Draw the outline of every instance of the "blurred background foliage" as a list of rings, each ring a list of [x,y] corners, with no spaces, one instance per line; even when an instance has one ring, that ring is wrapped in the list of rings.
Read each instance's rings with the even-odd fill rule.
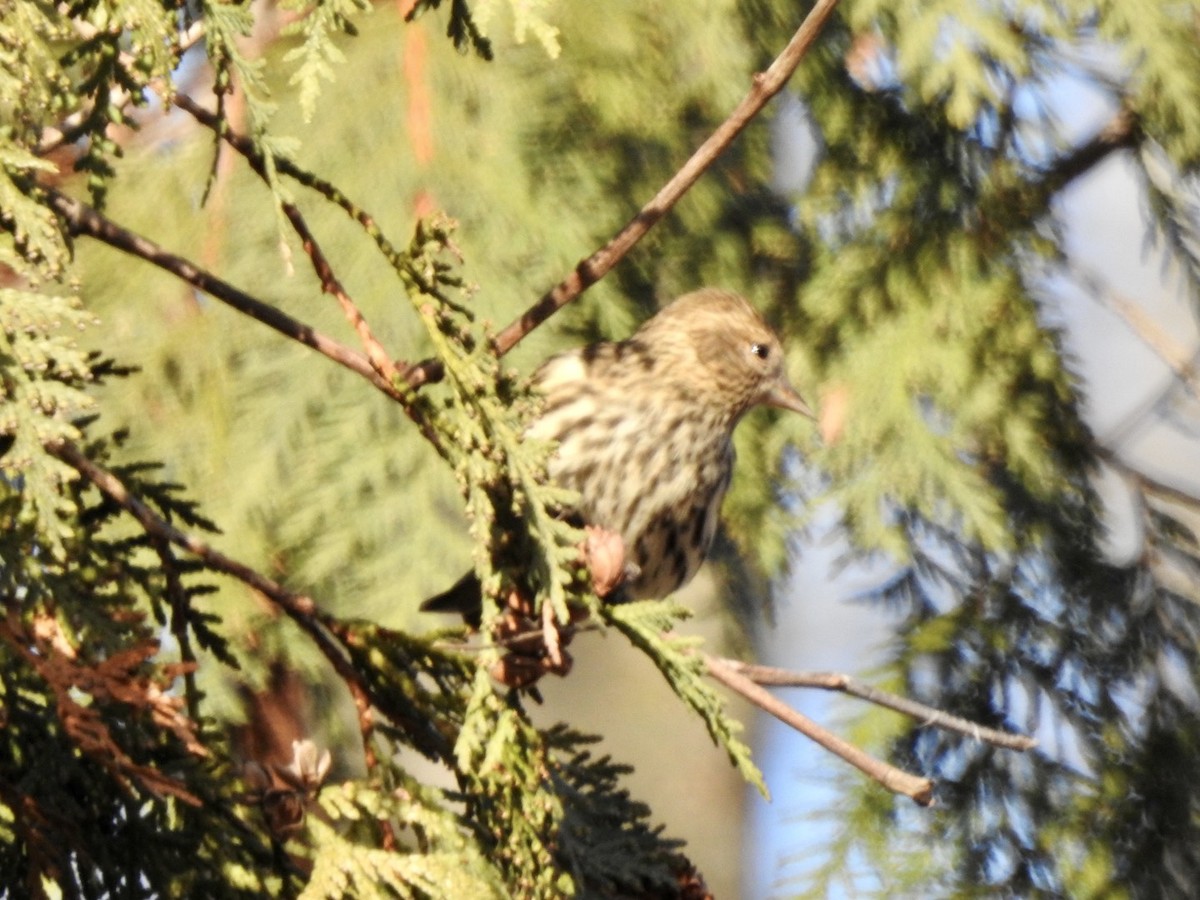
[[[743,423],[722,563],[695,594],[707,636],[745,649],[767,617],[768,584],[824,502],[835,503],[852,561],[887,559],[891,574],[870,596],[895,627],[880,682],[959,716],[1037,733],[1043,749],[1021,757],[917,727],[883,712],[864,714],[855,735],[940,783],[936,810],[916,810],[851,776],[837,802],[837,828],[802,880],[781,887],[818,896],[1187,896],[1200,877],[1198,578],[1195,471],[1156,480],[1093,435],[1056,311],[1055,279],[1078,280],[1058,212],[1066,189],[1108,159],[1122,157],[1145,192],[1149,235],[1164,249],[1192,307],[1198,294],[1194,173],[1200,154],[1200,45],[1196,4],[890,4],[845,1],[789,88],[803,102],[803,128],[757,121],[611,275],[525,340],[506,362],[525,373],[556,348],[629,332],[662,301],[703,283],[742,289],[784,333],[794,380],[820,401],[825,441],[790,419],[759,412]],[[444,38],[453,5],[428,4],[411,24],[393,3],[354,16],[359,35],[334,40],[344,57],[314,99],[290,83],[300,37],[279,31],[291,14],[264,6],[243,52],[258,59],[276,107],[270,133],[300,138],[288,152],[368,209],[398,246],[422,215],[449,212],[479,315],[501,327],[613,234],[730,110],[795,29],[803,10],[777,0],[601,4],[562,0],[537,7],[541,25],[526,34],[490,2],[490,63]],[[454,478],[393,403],[337,368],[142,263],[90,242],[77,243],[72,271],[86,309],[102,321],[84,340],[140,372],[95,390],[104,427],[130,429],[117,460],[157,459],[220,528],[219,546],[316,597],[333,613],[423,630],[415,605],[466,567],[471,552]],[[180,111],[138,110],[139,129],[110,132],[122,151],[107,182],[106,214],[322,330],[351,339],[337,306],[319,293],[304,255],[282,235],[264,184],[230,153],[214,161],[213,137]],[[719,897],[738,892],[738,787],[697,723],[681,715],[650,666],[612,639],[582,642],[573,677],[547,686],[544,716],[598,731],[640,767],[631,783],[688,848]],[[280,668],[301,673],[306,724],[334,744],[352,739],[353,708],[309,643],[245,588],[226,583],[203,606],[218,613],[245,662],[239,673],[203,667],[210,715],[239,720],[249,691],[280,692]],[[431,350],[390,267],[344,215],[294,186],[313,230],[384,346],[401,360],[422,360]],[[1119,560],[1103,554],[1106,514],[1093,480],[1102,461],[1119,469],[1138,498],[1139,551]],[[178,68],[178,87],[209,106],[212,74],[199,47]],[[1060,109],[1068,80],[1097,94],[1098,125],[1083,129]],[[261,127],[232,94],[225,101],[239,131]],[[340,753],[335,765],[354,772],[353,754]],[[1184,574],[1168,582],[1161,558]]]

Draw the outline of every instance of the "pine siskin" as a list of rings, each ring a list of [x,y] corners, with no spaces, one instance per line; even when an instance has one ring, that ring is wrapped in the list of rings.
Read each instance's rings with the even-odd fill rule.
[[[779,340],[748,302],[735,292],[707,288],[680,297],[642,325],[632,337],[620,342],[602,342],[551,357],[535,374],[535,385],[546,397],[545,407],[528,433],[559,444],[548,465],[551,478],[579,493],[582,520],[620,535],[625,545],[628,595],[636,599],[663,598],[691,580],[710,549],[734,463],[733,430],[743,415],[756,405],[770,405],[812,416],[811,410],[787,379]],[[478,616],[479,588],[469,575],[453,587],[421,604],[423,610]]]

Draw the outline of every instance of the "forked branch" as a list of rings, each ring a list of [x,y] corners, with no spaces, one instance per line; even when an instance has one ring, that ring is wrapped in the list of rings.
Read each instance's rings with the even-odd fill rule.
[[[365,356],[219,278],[186,258],[170,252],[147,238],[117,224],[89,205],[51,188],[44,188],[47,204],[65,221],[72,235],[91,237],[122,251],[143,259],[281,334],[307,346],[365,378],[380,390],[397,400],[401,392],[376,371]]]
[[[745,676],[757,685],[783,687],[805,687],[840,692],[906,715],[917,720],[923,725],[955,732],[982,742],[1009,750],[1024,751],[1034,748],[1037,744],[1036,740],[1025,735],[994,729],[951,714],[907,698],[872,686],[844,673],[796,671],[744,662],[725,658],[715,660]]]
[[[876,758],[824,728],[777,698],[725,660],[705,654],[704,659],[710,675],[754,704],[857,768],[890,791],[907,796],[920,806],[931,806],[934,801],[932,780],[911,774]]]

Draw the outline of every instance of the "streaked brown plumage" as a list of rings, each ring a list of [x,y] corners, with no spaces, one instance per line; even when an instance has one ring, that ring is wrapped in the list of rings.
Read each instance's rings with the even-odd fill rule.
[[[732,433],[740,418],[755,405],[769,405],[813,415],[787,379],[780,341],[743,297],[729,291],[707,288],[680,297],[642,325],[634,335],[624,341],[599,343],[553,356],[536,372],[535,383],[547,399],[529,434],[559,442],[548,469],[553,480],[580,493],[579,515],[586,522],[622,535],[631,569],[628,591],[633,598],[662,598],[686,584],[695,574],[711,546],[734,461]],[[425,610],[472,612],[471,585],[468,579],[422,605]],[[479,606],[476,584],[472,604]]]

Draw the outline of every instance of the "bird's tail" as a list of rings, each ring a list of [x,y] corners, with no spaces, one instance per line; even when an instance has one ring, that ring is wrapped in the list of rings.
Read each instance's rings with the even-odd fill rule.
[[[480,581],[473,571],[469,571],[448,589],[423,601],[419,609],[424,612],[460,614],[467,623],[473,627],[478,627],[481,618],[482,602],[482,593]]]

